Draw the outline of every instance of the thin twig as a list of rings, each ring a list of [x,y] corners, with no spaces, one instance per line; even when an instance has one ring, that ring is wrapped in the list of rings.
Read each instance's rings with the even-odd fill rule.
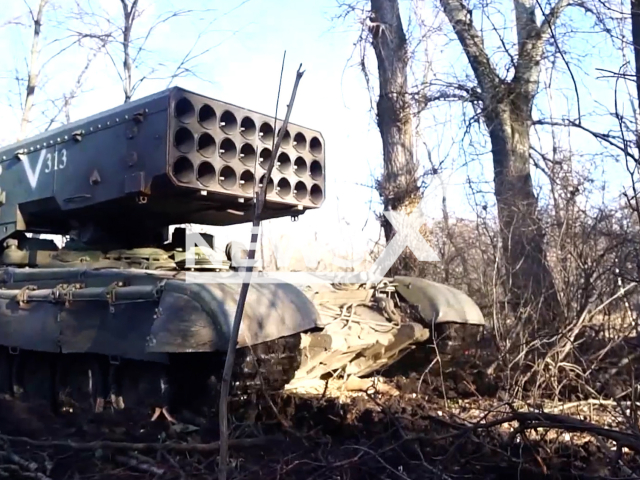
[[[240,292],[231,334],[229,340],[221,389],[219,409],[220,433],[220,463],[218,472],[220,480],[226,480],[227,476],[228,450],[228,430],[227,417],[228,397],[230,388],[232,371],[235,360],[235,354],[238,336],[244,311],[244,307],[250,285],[261,222],[260,218],[266,197],[267,187],[281,143],[289,121],[299,83],[304,73],[301,69],[302,65],[300,63],[287,112],[270,159],[263,183],[258,193],[256,200],[251,238],[246,266],[241,266],[240,270],[246,273]]]
[[[143,451],[157,451],[192,452],[207,453],[219,451],[221,446],[221,442],[217,442],[192,444],[171,442],[163,443],[134,443],[110,441],[96,441],[87,443],[70,441],[57,441],[35,440],[25,437],[16,437],[4,435],[0,435],[0,440],[4,440],[8,442],[21,443],[33,446],[46,447],[61,447],[76,450],[120,450]],[[227,440],[228,445],[236,447],[252,447],[267,444],[281,440],[281,437],[268,437]]]
[[[144,473],[150,473],[156,475],[163,475],[165,472],[165,470],[136,460],[134,458],[121,455],[117,455],[114,457],[117,462],[137,470]]]

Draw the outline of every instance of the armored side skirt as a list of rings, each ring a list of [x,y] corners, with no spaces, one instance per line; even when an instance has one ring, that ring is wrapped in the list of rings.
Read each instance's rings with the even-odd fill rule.
[[[69,353],[92,353],[132,359],[165,362],[167,353],[226,351],[241,285],[185,283],[183,274],[129,270],[55,269],[5,269],[1,270],[0,311],[0,345],[15,349]],[[313,304],[300,290],[290,285],[255,284],[250,287],[237,347],[258,344],[311,329],[317,325],[318,314]]]

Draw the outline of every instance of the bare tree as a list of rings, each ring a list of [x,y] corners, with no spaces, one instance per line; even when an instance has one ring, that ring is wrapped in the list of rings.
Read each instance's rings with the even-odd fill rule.
[[[24,14],[3,22],[2,26],[31,30],[31,35],[28,50],[24,56],[24,60],[12,65],[8,58],[4,65],[11,65],[13,72],[12,76],[18,87],[16,91],[7,93],[19,99],[20,120],[17,135],[18,140],[25,138],[30,132],[33,122],[37,122],[37,130],[47,130],[60,122],[59,117],[64,114],[66,121],[70,120],[69,109],[74,99],[78,97],[100,47],[100,36],[87,37],[86,33],[80,33],[74,30],[74,16],[71,10],[62,8],[52,0],[39,0],[33,8],[25,1],[26,10]],[[63,93],[56,93],[54,88],[49,88],[56,71],[75,72],[75,67],[69,68],[68,57],[76,58],[86,54],[86,61],[79,70],[71,87],[62,86]],[[57,68],[60,64],[65,64],[65,68]],[[39,111],[34,111],[39,104]]]
[[[528,316],[542,316],[548,319],[560,315],[558,295],[545,253],[545,236],[538,210],[538,202],[531,177],[530,136],[533,102],[538,89],[544,49],[561,14],[570,4],[569,0],[559,0],[544,16],[544,21],[537,23],[534,0],[514,0],[517,30],[517,53],[507,52],[514,59],[512,78],[503,78],[485,48],[483,35],[472,22],[470,10],[463,0],[440,0],[439,4],[467,58],[475,79],[475,86],[461,82],[440,88],[425,75],[424,83],[416,91],[410,91],[407,78],[409,66],[416,52],[409,49],[397,1],[371,0],[369,12],[359,3],[341,4],[347,12],[360,14],[377,59],[379,91],[376,113],[383,144],[383,174],[377,185],[385,209],[412,210],[421,198],[422,181],[419,162],[413,146],[412,121],[436,101],[464,100],[479,106],[478,111],[489,134],[494,162],[494,189],[502,233],[503,256],[509,275],[509,290],[514,311],[526,311]],[[417,43],[424,46],[433,30],[425,29]],[[384,222],[386,240],[393,235],[390,226]],[[369,82],[362,54],[360,63]]]
[[[538,213],[538,203],[531,178],[530,163],[532,112],[533,102],[538,89],[545,45],[562,13],[571,4],[570,0],[558,0],[544,15],[544,20],[538,24],[535,0],[514,0],[517,38],[517,53],[510,55],[514,62],[512,78],[503,78],[493,63],[485,47],[482,34],[473,23],[471,11],[463,0],[440,0],[440,4],[467,58],[476,80],[481,114],[489,134],[493,158],[495,193],[500,221],[505,262],[509,270],[514,306],[519,309],[524,308],[532,314],[537,314],[548,320],[560,314],[559,299],[545,254],[544,233]],[[532,313],[533,301],[542,307]]]
[[[613,128],[607,129],[601,125],[590,127],[575,121],[567,121],[564,125],[584,131],[601,143],[609,153],[610,157],[616,160],[623,157],[630,182],[629,188],[623,188],[622,195],[629,210],[635,214],[636,221],[640,226],[640,189],[638,176],[640,171],[640,0],[622,0],[609,2],[598,0],[593,3],[591,10],[597,23],[608,36],[617,52],[620,63],[618,71],[602,70],[605,74],[604,78],[613,80],[613,101],[606,116],[613,120]],[[625,115],[625,106],[629,106],[633,115]],[[640,252],[636,252],[638,269],[640,269]],[[640,270],[634,276],[640,279]],[[634,62],[629,59],[629,49]]]
[[[378,77],[378,98],[374,110],[382,142],[383,170],[381,177],[375,180],[375,185],[383,205],[384,211],[403,211],[409,213],[417,207],[421,198],[419,163],[414,151],[412,102],[408,86],[408,68],[411,58],[398,0],[354,0],[353,4],[338,2],[343,12],[337,17],[343,19],[354,14],[361,26],[360,36],[357,43],[361,48],[359,64],[372,97],[376,89],[371,85],[370,76],[366,62],[368,47],[372,47],[376,57]],[[395,234],[393,226],[383,214],[379,218],[387,243]]]
[[[44,12],[49,0],[40,0],[38,6],[36,14],[29,8],[33,25],[33,36],[28,67],[27,81],[25,98],[20,127],[19,139],[23,138],[26,132],[32,107],[38,77],[38,73],[36,65],[40,54],[40,37]]]
[[[634,53],[636,97],[637,104],[636,111],[640,108],[640,0],[630,0],[631,27],[632,43]],[[640,152],[640,125],[636,125],[636,133],[635,137],[636,141],[636,149],[639,154]],[[636,119],[637,124],[638,119]]]
[[[217,17],[212,16],[213,9],[178,8],[170,7],[155,14],[149,11],[154,5],[146,0],[120,0],[120,13],[110,10],[114,6],[111,2],[103,6],[99,0],[93,0],[80,7],[82,17],[91,19],[92,30],[110,38],[103,48],[122,86],[124,97],[124,103],[131,101],[143,83],[149,81],[160,81],[169,86],[178,78],[186,76],[196,77],[203,81],[208,80],[198,75],[196,62],[223,42],[215,44],[205,38],[213,32],[213,24],[224,16],[246,4],[250,0],[242,0],[227,12]],[[190,47],[175,58],[153,45],[154,40],[162,35],[161,28],[173,24],[176,20],[190,18],[193,23],[192,31],[198,32]],[[198,19],[204,21],[204,26],[197,26]]]
[[[419,165],[414,155],[413,142],[412,114],[407,82],[407,70],[409,59],[406,37],[397,0],[371,0],[371,11],[369,25],[371,41],[377,60],[379,80],[379,96],[377,104],[377,121],[382,140],[383,150],[383,174],[377,185],[385,210],[404,211],[412,211],[420,201],[420,191],[418,177]],[[387,242],[393,235],[393,226],[383,217],[382,224]]]

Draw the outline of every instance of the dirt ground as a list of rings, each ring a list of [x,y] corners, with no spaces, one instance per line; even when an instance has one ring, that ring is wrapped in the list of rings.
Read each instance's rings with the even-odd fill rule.
[[[327,479],[557,479],[638,478],[640,474],[640,432],[630,432],[616,405],[586,400],[544,406],[545,413],[500,399],[500,389],[480,380],[482,375],[446,378],[446,401],[441,383],[418,378],[388,378],[366,392],[342,392],[332,383],[322,396],[285,394],[261,401],[259,408],[253,399],[232,406],[229,478],[322,480]],[[216,413],[208,421],[183,416],[175,427],[164,421],[149,422],[149,412],[121,411],[86,417],[77,413],[55,416],[39,406],[19,404],[10,399],[0,399],[0,478],[75,479],[187,479],[217,479],[219,433]]]

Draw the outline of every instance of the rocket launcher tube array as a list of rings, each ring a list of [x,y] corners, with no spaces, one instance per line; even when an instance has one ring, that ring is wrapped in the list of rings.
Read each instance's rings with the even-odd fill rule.
[[[253,200],[256,184],[264,181],[275,132],[272,117],[176,87],[157,93],[0,149],[0,240],[17,230],[65,234],[71,226],[93,221],[116,221],[130,228],[143,222],[146,228],[155,228],[162,224],[195,223],[223,226],[251,221]],[[289,123],[268,186],[267,201],[264,212],[264,219],[298,215],[321,206],[326,195],[324,138],[319,131]]]

